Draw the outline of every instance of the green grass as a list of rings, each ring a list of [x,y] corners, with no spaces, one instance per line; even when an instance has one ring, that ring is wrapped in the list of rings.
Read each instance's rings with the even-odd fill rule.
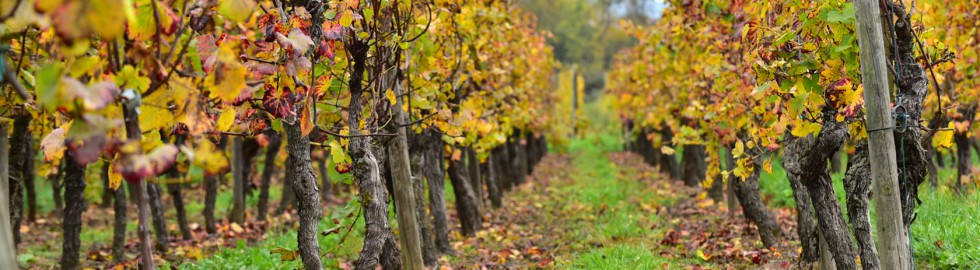
[[[235,248],[222,248],[212,256],[201,260],[184,263],[179,265],[178,269],[292,269],[302,268],[301,262],[297,256],[294,261],[282,261],[279,254],[270,253],[273,249],[281,248],[296,250],[297,245],[295,228],[291,227],[278,230],[267,233],[265,240],[251,246],[241,240]],[[332,269],[340,268],[340,264],[355,260],[362,245],[361,241],[364,233],[363,226],[363,219],[358,218],[356,223],[345,240],[341,240],[352,220],[344,218],[349,214],[357,214],[357,204],[355,200],[346,207],[327,214],[321,220],[318,228],[322,231],[338,226],[329,220],[335,219],[342,220],[340,233],[332,234],[318,237],[320,249],[323,255],[321,259],[325,268]]]
[[[940,187],[934,188],[927,182],[920,185],[919,196],[923,203],[916,208],[918,216],[911,227],[911,236],[916,264],[926,269],[980,269],[980,246],[977,241],[980,237],[980,193],[969,191],[962,195],[958,195],[949,189],[956,174],[955,164],[947,164],[946,168],[939,168]],[[767,203],[772,207],[795,207],[795,201],[784,170],[777,158],[773,160],[773,173],[763,173],[760,177],[760,192],[768,199]],[[840,201],[843,212],[846,216],[846,204],[842,181],[844,173],[834,173],[833,176],[836,195]],[[872,203],[871,211],[872,223],[875,223],[875,210]],[[974,155],[974,166],[978,166],[978,157]],[[942,247],[936,242],[941,242]]]
[[[571,212],[574,216],[555,217],[563,220],[571,231],[565,236],[575,253],[558,264],[558,269],[659,269],[664,264],[674,267],[702,263],[687,259],[666,259],[659,257],[659,245],[656,241],[663,232],[658,229],[650,229],[651,225],[662,222],[659,217],[642,209],[639,202],[663,204],[669,204],[674,198],[657,196],[644,182],[626,176],[631,175],[631,168],[619,168],[608,159],[608,154],[621,150],[619,129],[614,127],[606,113],[597,108],[595,102],[586,107],[593,125],[585,136],[571,141],[567,150],[573,156],[573,166],[576,170],[573,175],[574,184],[559,186],[555,192],[564,201],[551,203],[564,204],[566,210],[572,201],[582,205],[586,211],[560,211],[565,214]]]

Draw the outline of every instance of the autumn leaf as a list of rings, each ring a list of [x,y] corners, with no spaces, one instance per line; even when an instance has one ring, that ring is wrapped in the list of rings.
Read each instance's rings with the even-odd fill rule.
[[[670,147],[665,145],[666,146],[661,146],[660,150],[663,154],[671,156],[675,154],[675,150],[674,149]]]
[[[937,131],[933,139],[933,145],[939,148],[947,148],[952,147],[953,143],[953,139],[954,131],[955,127],[952,121],[948,123],[948,124],[946,129]]]
[[[172,8],[168,7],[164,2],[156,1],[156,7],[152,6],[155,4],[149,0],[134,0],[135,4],[136,20],[129,20],[127,28],[129,35],[137,40],[149,40],[158,34],[157,19],[160,23],[159,30],[161,35],[170,35],[174,33],[177,28],[180,18],[174,13]]]
[[[793,136],[800,137],[805,137],[811,134],[816,135],[821,131],[822,127],[820,124],[801,120],[797,119],[794,124],[793,128],[791,132]]]
[[[219,14],[226,17],[231,20],[238,22],[243,22],[247,20],[252,16],[252,12],[256,5],[255,1],[251,0],[224,0],[219,3],[218,10]]]
[[[265,109],[275,117],[280,118],[284,118],[288,116],[295,116],[295,112],[293,112],[293,100],[292,93],[288,88],[276,89],[268,85],[267,85],[263,99],[263,105]]]
[[[120,153],[122,157],[116,159],[112,167],[118,173],[128,182],[137,182],[149,177],[154,177],[163,173],[171,168],[176,161],[178,148],[172,144],[163,144],[147,154],[142,154],[140,143],[130,142],[125,144],[121,148]]]
[[[233,102],[246,87],[246,78],[248,74],[247,68],[239,62],[239,58],[233,46],[237,42],[224,42],[217,52],[217,61],[214,68],[214,71],[205,78],[205,84],[206,88],[211,90],[210,98],[219,98],[223,103],[228,104]]]
[[[53,130],[42,139],[40,146],[43,152],[45,162],[52,162],[60,159],[64,156],[66,132],[66,127],[62,126]]]
[[[697,255],[701,260],[706,261],[706,262],[710,260],[711,256],[706,254],[705,253],[702,249],[698,249],[700,250],[697,250]]]
[[[215,175],[227,171],[229,167],[229,164],[227,158],[209,139],[201,139],[196,148],[192,150],[186,147],[181,147],[181,150],[191,159],[193,164],[205,170],[205,175]]]
[[[51,17],[54,28],[59,37],[69,42],[88,37],[93,34],[97,34],[104,39],[111,39],[117,37],[124,31],[128,18],[127,13],[132,14],[132,4],[126,0],[67,0],[52,11]]]
[[[230,131],[230,129],[235,122],[236,112],[234,108],[230,106],[226,106],[220,113],[217,124],[216,129],[219,131],[225,132]]]
[[[201,98],[199,90],[189,81],[182,79],[177,79],[171,82],[172,91],[176,91],[189,94],[181,99],[175,99],[174,102],[181,105],[182,110],[178,111],[176,115],[177,121],[185,125],[190,135],[197,136],[213,130],[213,121],[206,111],[206,105],[201,102]]]
[[[299,119],[300,123],[301,130],[302,136],[306,137],[313,131],[314,127],[313,119],[311,115],[311,110],[310,106],[303,106],[301,114]]]
[[[343,148],[338,141],[333,140],[328,144],[330,149],[332,161],[336,164],[340,164],[346,162],[347,158]]]
[[[270,254],[279,254],[280,256],[280,260],[283,261],[293,261],[295,260],[297,255],[297,251],[292,250],[280,247],[278,247],[271,250],[270,249]]]
[[[393,90],[392,89],[388,89],[385,94],[385,96],[390,103],[391,104],[396,104],[396,96]]]
[[[114,166],[115,161],[114,161],[109,164],[109,185],[110,189],[114,190],[118,189],[121,184],[123,178],[122,176]]]

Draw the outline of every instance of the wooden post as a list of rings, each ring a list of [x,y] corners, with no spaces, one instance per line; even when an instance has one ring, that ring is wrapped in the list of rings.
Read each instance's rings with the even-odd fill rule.
[[[388,164],[391,171],[394,188],[394,196],[396,208],[403,211],[397,211],[397,218],[400,231],[399,235],[401,247],[401,254],[404,269],[412,270],[417,269],[425,269],[421,250],[422,242],[420,232],[420,226],[418,222],[415,193],[413,188],[407,139],[407,131],[408,127],[403,125],[409,122],[408,116],[402,109],[402,100],[397,98],[395,104],[390,104],[395,119],[397,136],[388,142]],[[401,85],[395,81],[394,90],[396,95],[401,96],[402,92]]]
[[[9,269],[19,269],[16,258],[16,249],[13,238],[13,230],[18,228],[13,228],[10,222],[9,203],[9,189],[8,184],[9,178],[8,155],[9,151],[8,138],[8,119],[0,118],[0,268]]]
[[[241,137],[234,137],[232,140],[232,165],[233,193],[233,206],[230,215],[230,221],[244,226],[245,216],[245,190],[244,159],[242,151],[243,151],[243,141]]]
[[[141,252],[140,259],[142,269],[155,269],[152,253],[152,240],[150,239],[149,218],[150,209],[147,188],[147,184],[145,179],[141,179],[136,183],[129,182],[130,187],[134,188],[138,205],[138,234],[140,241],[139,248]],[[128,89],[122,93],[123,100],[123,112],[127,139],[137,141],[141,141],[142,135],[139,124],[139,107],[141,104],[141,97],[139,93],[134,90]],[[61,162],[74,162],[66,159]]]
[[[894,125],[889,106],[890,97],[883,34],[881,27],[879,4],[877,0],[858,0],[855,5],[858,39],[860,47],[860,59],[866,110],[870,161],[872,177],[875,182],[874,198],[877,215],[878,251],[880,255],[881,269],[893,269],[900,270],[911,269],[908,238],[903,223],[899,193],[896,154],[893,131]]]

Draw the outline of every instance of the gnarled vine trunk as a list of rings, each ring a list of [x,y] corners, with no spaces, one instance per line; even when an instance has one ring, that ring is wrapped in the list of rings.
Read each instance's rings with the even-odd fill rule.
[[[71,155],[70,151],[66,151],[64,179],[65,187],[65,200],[66,204],[62,226],[63,231],[61,268],[68,270],[80,269],[80,235],[82,224],[82,214],[86,208],[86,201],[84,197],[84,191],[86,186],[85,177],[85,166],[77,164]]]
[[[480,163],[475,150],[471,147],[465,149],[467,161],[467,167],[468,177],[470,181],[470,185],[474,193],[477,204],[480,208],[484,208],[484,201],[483,182],[480,170]],[[528,160],[529,168],[533,167],[533,157],[529,154]],[[529,149],[533,149],[532,144],[528,143]]]
[[[168,235],[162,200],[162,192],[159,184],[153,183],[146,183],[149,198],[149,204],[151,212],[153,228],[157,239],[155,248],[161,252],[166,252],[168,248]]]
[[[745,179],[738,179],[736,176],[729,179],[734,182],[734,190],[742,207],[743,215],[757,226],[762,241],[765,246],[771,247],[777,244],[781,231],[773,216],[767,210],[761,198],[759,190],[758,180],[761,170],[760,166],[756,165],[751,175]]]
[[[787,148],[783,153],[783,165],[786,170],[786,175],[793,193],[797,212],[797,234],[801,245],[800,264],[800,269],[807,269],[820,259],[820,239],[815,213],[809,193],[806,187],[802,182],[797,172],[801,169],[799,167],[800,153],[794,148]]]
[[[692,187],[699,186],[704,180],[707,167],[705,146],[701,145],[688,144],[683,146],[682,163],[683,172],[682,173],[682,179],[685,185]]]
[[[489,157],[487,157],[487,161],[483,165],[482,169],[484,172],[489,199],[493,208],[500,208],[502,205],[502,196],[499,184],[498,185],[499,177],[499,172],[496,165],[498,150],[494,149]]]
[[[832,155],[841,149],[848,137],[846,123],[834,120],[834,114],[825,112],[824,123],[819,135],[793,139],[786,147],[786,151],[794,152],[795,159],[784,159],[786,166],[787,172],[798,177],[806,188],[814,207],[821,233],[828,244],[827,248],[834,257],[834,261],[838,269],[856,269],[856,255],[853,249],[853,243],[839,203],[833,189],[833,182],[828,164]]]
[[[425,158],[425,175],[429,189],[429,197],[430,209],[432,217],[434,239],[437,250],[444,254],[451,254],[453,250],[449,240],[449,228],[448,215],[445,196],[445,185],[444,144],[439,133],[432,129],[426,129],[421,136],[424,144],[428,145]]]
[[[318,223],[322,214],[322,207],[320,203],[316,177],[313,171],[310,153],[310,144],[309,137],[302,134],[299,122],[291,124],[284,122],[283,127],[287,140],[287,158],[292,166],[285,168],[289,171],[287,180],[296,198],[299,222],[297,238],[299,253],[305,269],[310,270],[322,268],[320,253],[317,237],[319,235]]]
[[[29,113],[13,116],[13,132],[9,142],[9,178],[8,183],[9,193],[10,221],[13,232],[14,245],[19,244],[21,238],[19,229],[23,216],[23,193],[21,189],[22,182],[29,177],[33,177],[33,172],[26,170],[26,160],[34,158],[28,155],[33,145],[28,145],[31,135],[29,126],[32,119]],[[4,137],[8,134],[0,134]]]
[[[383,249],[391,250],[385,247],[393,245],[387,242],[395,241],[388,219],[388,195],[381,174],[380,159],[376,157],[371,144],[371,137],[363,136],[360,126],[363,108],[361,97],[364,91],[363,82],[369,45],[360,41],[356,41],[348,45],[348,51],[352,60],[352,67],[350,73],[349,88],[351,93],[348,122],[351,127],[350,132],[351,136],[348,151],[353,162],[353,175],[359,186],[361,199],[365,222],[365,235],[361,252],[355,268],[361,270],[373,269],[380,264],[386,264],[388,260],[382,260]],[[385,254],[387,258],[391,258],[393,254]]]
[[[193,237],[188,221],[182,193],[183,185],[180,180],[182,175],[176,166],[173,166],[167,173],[168,177],[175,181],[174,183],[168,183],[167,186],[168,191],[173,201],[174,207],[178,222],[178,226],[181,232],[182,238],[184,240],[191,240]],[[174,140],[175,145],[179,146],[183,144],[185,139],[185,135],[177,135]]]
[[[112,193],[114,197],[113,202],[114,218],[112,248],[113,263],[117,264],[125,260],[125,255],[126,233],[128,219],[127,215],[128,207],[126,192],[126,186],[121,183]]]
[[[880,263],[874,240],[870,219],[870,211],[871,187],[872,183],[870,165],[866,141],[861,141],[856,146],[855,154],[849,159],[844,180],[844,184],[846,195],[847,214],[853,229],[860,253],[862,269],[867,270],[875,270],[880,269]]]
[[[430,267],[434,267],[438,264],[439,255],[435,245],[432,231],[433,229],[428,214],[425,193],[425,168],[426,148],[420,134],[414,134],[409,142],[410,163],[413,187],[415,194],[417,218],[421,240],[421,249],[424,265]]]
[[[476,197],[471,186],[464,173],[464,168],[463,159],[457,160],[450,160],[448,171],[450,180],[453,185],[457,211],[457,215],[460,221],[462,234],[466,236],[472,236],[477,231],[482,228],[482,215]]]
[[[672,179],[680,179],[681,175],[677,160],[674,156],[670,155],[662,155],[659,159],[659,166],[661,171],[670,175]],[[674,133],[669,127],[665,126],[660,130],[661,138],[661,144],[668,144],[673,141]],[[659,152],[661,150],[657,149],[655,151]],[[653,148],[651,145],[651,149]]]

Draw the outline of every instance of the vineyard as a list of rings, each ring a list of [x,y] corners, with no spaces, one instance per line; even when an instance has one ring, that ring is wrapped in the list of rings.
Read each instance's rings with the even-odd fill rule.
[[[0,231],[0,269],[808,269],[980,269],[980,186],[978,119],[980,6],[970,1],[942,0],[763,1],[713,0],[0,0]]]

